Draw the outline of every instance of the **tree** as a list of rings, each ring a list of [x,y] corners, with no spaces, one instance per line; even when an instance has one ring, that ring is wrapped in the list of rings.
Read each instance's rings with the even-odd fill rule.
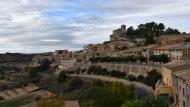
[[[131,100],[133,95],[133,93],[132,88],[126,85],[125,85],[121,82],[115,82],[113,83],[112,83],[110,87],[107,89],[109,89],[112,101],[112,107],[116,107],[122,104],[123,104],[123,102],[127,100]]]
[[[165,54],[160,55],[160,59],[159,57],[160,61],[160,62],[167,63],[168,63],[170,58]]]
[[[71,91],[72,91],[81,87],[82,87],[83,83],[83,82],[80,78],[76,77],[72,78],[71,80],[69,80],[68,85],[68,89],[66,90]]]
[[[144,79],[145,78],[141,75],[140,74],[137,78],[138,81],[143,81]]]
[[[170,27],[166,29],[164,24],[162,23],[148,22],[150,23],[141,24],[140,23],[136,29],[135,30],[133,26],[129,27],[127,30],[126,34],[129,39],[142,38],[148,38],[150,36],[156,37],[166,34],[180,34],[179,30],[177,29],[170,28]]]
[[[154,36],[150,36],[146,37],[146,45],[153,44],[155,44],[156,43],[154,39]]]
[[[49,59],[44,59],[43,61],[42,59],[41,66],[40,67],[42,71],[46,70],[50,68],[51,61],[47,60]]]
[[[68,77],[65,72],[66,71],[62,71],[59,75],[57,81],[58,83],[65,82],[66,81]]]
[[[51,98],[46,98],[41,100],[37,102],[37,107],[64,107],[64,98],[60,97],[49,97]]]
[[[147,85],[153,87],[151,88],[155,88],[155,86],[158,80],[161,79],[162,79],[162,75],[155,70],[151,70],[153,71],[148,72],[148,76],[145,78],[144,79],[144,83],[147,84]]]
[[[167,35],[174,34],[180,34],[181,32],[180,33],[178,29],[174,29],[169,27],[165,30],[165,32]]]
[[[39,67],[30,67],[32,68],[28,68],[29,76],[29,78],[34,78],[39,76],[40,71]]]
[[[135,38],[134,37],[135,31],[133,27],[134,26],[132,26],[128,28],[127,31],[127,36],[131,39]]]
[[[133,88],[129,86],[125,85],[121,82],[115,82],[113,83],[108,84],[101,86],[103,85],[93,85],[90,87],[91,88],[82,92],[80,99],[80,103],[82,107],[119,107],[125,102],[123,101],[130,100],[132,98],[133,94]],[[86,106],[86,105],[90,105],[91,106]]]
[[[159,98],[153,99],[149,101],[149,100],[145,98],[146,99],[135,100],[127,101],[120,107],[169,107],[163,100]]]
[[[144,62],[146,62],[146,58],[142,56],[141,56],[137,59],[139,59],[141,63]]]
[[[165,63],[169,62],[170,58],[165,54],[160,54],[162,55],[156,55],[150,56],[150,58],[149,59],[154,62],[161,62]]]
[[[136,81],[137,80],[135,76],[131,75],[128,75],[128,80],[132,81]]]

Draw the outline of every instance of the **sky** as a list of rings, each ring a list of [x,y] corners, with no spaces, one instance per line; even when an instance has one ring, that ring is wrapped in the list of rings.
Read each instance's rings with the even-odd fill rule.
[[[68,49],[73,51],[82,49],[83,45],[91,43],[95,44],[97,43],[101,43],[104,41],[108,41],[113,29],[119,28],[121,24],[125,24],[127,27],[132,26],[137,26],[138,24],[150,22],[154,21],[158,23],[163,23],[167,26],[173,27],[185,32],[190,32],[190,0],[0,0],[0,53],[10,52],[31,53],[46,52],[53,51],[57,49]]]

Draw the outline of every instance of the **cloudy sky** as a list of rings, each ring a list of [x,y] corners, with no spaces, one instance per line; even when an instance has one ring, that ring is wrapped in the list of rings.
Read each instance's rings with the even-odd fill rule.
[[[93,43],[100,43],[104,41],[109,39],[109,36],[112,32],[112,30],[118,28],[122,24],[126,24],[126,26],[135,26],[141,23],[151,22],[149,21],[161,22],[167,25],[172,27],[177,28],[181,31],[190,32],[190,0],[0,0],[0,53],[11,52],[20,52],[29,53],[42,52],[53,51],[56,49],[65,49],[76,50],[81,49],[84,44]]]

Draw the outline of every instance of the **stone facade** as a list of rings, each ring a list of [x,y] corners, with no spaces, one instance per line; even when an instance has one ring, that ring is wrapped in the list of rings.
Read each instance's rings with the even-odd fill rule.
[[[189,101],[190,103],[189,95],[190,95],[189,91],[190,92],[189,88],[190,72],[190,66],[187,67],[182,69],[177,72],[173,73],[173,78],[175,78],[176,84],[174,84],[175,87],[173,88],[175,93],[176,99],[176,103],[178,106],[179,107],[189,107],[190,105]]]
[[[165,92],[169,92],[164,94],[172,95],[174,99],[174,101],[177,106],[178,107],[189,107],[190,105],[188,105],[189,99],[188,100],[189,93],[188,95],[189,90],[187,90],[189,87],[187,83],[186,85],[186,81],[190,79],[190,65],[187,63],[183,61],[177,60],[170,62],[166,64],[162,67],[162,80],[164,85],[160,87],[156,87],[156,92],[159,92],[161,94]],[[161,87],[165,87],[165,90],[161,90]],[[168,91],[166,90],[169,90],[168,89],[172,91]]]
[[[154,49],[154,55],[158,55],[165,54],[169,56],[167,57],[169,57],[173,60],[181,60],[182,58],[182,57],[186,56],[184,57],[189,57],[190,53],[190,43],[186,42],[183,42],[179,43],[171,45],[163,45],[159,47]]]
[[[85,45],[83,49],[84,53],[85,58],[86,56],[86,60],[87,60],[94,57],[98,57],[111,56],[109,55],[114,54],[118,52],[119,53],[123,50],[129,51],[130,50],[132,50],[132,48],[128,50],[127,49],[130,47],[132,47],[136,45],[132,43],[127,41],[116,41],[112,42],[108,41],[110,42],[105,42],[104,44],[100,44],[92,45],[94,44]]]
[[[72,69],[70,68],[73,68],[76,63],[76,59],[68,59],[66,60],[61,60],[61,61],[58,65],[58,67],[55,73],[55,75],[57,75],[62,71],[67,71]]]
[[[60,63],[61,60],[73,58],[73,56],[72,52],[71,52],[67,50],[56,50],[54,53],[53,58],[55,63]]]
[[[141,51],[142,51],[140,47],[132,47],[134,48],[129,48],[122,51],[117,51],[110,54],[110,56],[115,57],[121,57],[134,56],[141,56]]]
[[[126,26],[125,25],[121,25],[121,28],[114,30],[112,35],[110,35],[110,41],[118,41],[127,40],[126,37]]]
[[[35,55],[33,59],[32,60],[32,64],[31,62],[30,66],[35,67],[36,67],[40,66],[42,61],[46,59],[52,62],[53,61],[53,57],[51,53],[50,54],[48,53],[46,54],[40,54],[42,55],[38,54],[40,55]]]
[[[88,68],[90,66],[101,66],[101,68],[104,68],[108,70],[108,71],[117,70],[115,71],[126,72],[128,74],[130,74],[136,76],[143,75],[141,76],[146,76],[148,72],[152,70],[156,70],[161,73],[161,67],[159,66],[141,65],[140,64],[138,65],[139,64],[133,65],[135,64],[130,64],[114,63],[97,63],[93,64],[87,64],[82,66],[82,68]]]
[[[177,34],[173,35],[164,35],[157,38],[157,43],[163,45],[169,44],[173,44],[185,41],[185,40],[190,38],[190,35],[189,34],[185,35],[187,34]]]
[[[158,45],[149,45],[151,46],[143,47],[142,46],[142,50],[141,55],[147,58],[148,60],[150,56],[154,55],[154,49],[158,47]]]

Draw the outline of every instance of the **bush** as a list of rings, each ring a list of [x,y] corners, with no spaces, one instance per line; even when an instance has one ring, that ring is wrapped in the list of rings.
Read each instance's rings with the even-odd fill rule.
[[[162,99],[158,98],[157,99],[147,100],[149,99],[145,99],[135,100],[127,101],[120,107],[169,107]]]
[[[126,76],[126,73],[125,73],[118,71],[111,71],[110,74],[112,77],[123,78]]]
[[[156,55],[150,56],[150,58],[149,59],[154,62],[159,62],[168,63],[170,59],[167,55],[163,54],[161,55]]]
[[[144,80],[144,77],[141,75],[140,74],[137,78],[137,80],[141,82],[142,81]]]
[[[76,77],[74,78],[72,78],[72,79],[68,81],[68,87],[67,91],[72,91],[81,87],[82,87],[83,83],[83,82],[80,78]]]
[[[137,80],[135,76],[131,75],[128,75],[128,80],[132,81],[136,81]]]
[[[148,85],[149,86],[153,87],[154,90],[156,84],[159,79],[162,79],[162,75],[155,70],[151,70],[153,71],[148,72],[148,76],[145,78],[144,79],[144,83]]]
[[[35,67],[31,68],[28,68],[29,74],[29,78],[34,78],[39,76],[40,71],[39,67]]]
[[[42,71],[46,70],[50,68],[51,61],[47,60],[49,59],[45,59],[43,60],[42,60],[40,68]]]
[[[58,83],[65,82],[66,81],[68,77],[65,72],[66,71],[62,71],[59,75],[57,81]]]
[[[146,58],[142,56],[134,56],[120,57],[112,57],[106,56],[108,57],[101,57],[91,58],[90,61],[93,62],[122,62],[126,63],[131,61],[132,62],[137,62],[137,60],[141,61],[142,62],[146,62]]]
[[[130,100],[132,97],[133,90],[128,86],[123,84],[122,82],[115,82],[103,86],[101,85],[99,86],[95,85],[91,87],[87,90],[84,91],[81,95],[79,100],[82,107],[120,107],[126,100]],[[84,105],[89,105],[87,106],[82,106]]]
[[[60,97],[52,97],[43,99],[42,100],[37,102],[37,107],[64,107],[64,98]]]

